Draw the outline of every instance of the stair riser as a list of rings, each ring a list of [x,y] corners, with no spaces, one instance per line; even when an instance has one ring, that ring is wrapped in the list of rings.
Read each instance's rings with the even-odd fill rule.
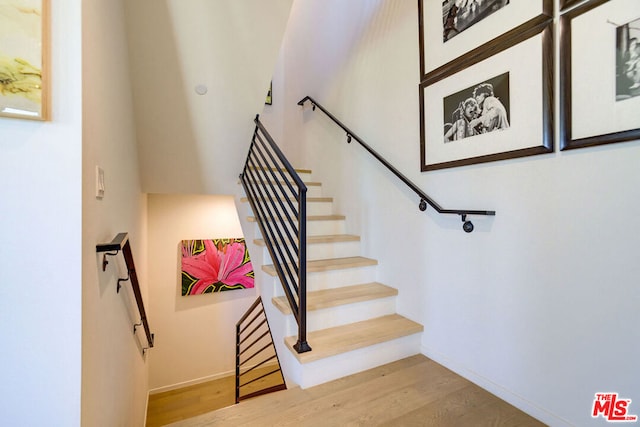
[[[336,288],[361,283],[367,283],[376,281],[376,266],[361,267],[338,270],[319,272],[309,272],[307,275],[307,290],[312,291]],[[280,296],[285,295],[279,280],[277,277],[273,277],[274,281],[274,296]]]
[[[308,201],[307,204],[307,216],[322,215],[331,215],[333,212],[333,202],[322,202]],[[255,216],[250,206],[249,204],[248,212],[247,216]],[[295,202],[293,206],[297,206],[297,202]]]
[[[376,367],[418,354],[420,350],[420,333],[418,333],[385,342],[301,365],[290,350],[280,357],[283,364],[291,368],[288,372],[288,381],[293,382],[304,389]],[[313,348],[313,342],[309,345]]]
[[[273,173],[269,171],[265,172],[264,171],[260,171],[254,174],[256,176],[266,180],[272,181],[276,179],[283,182],[284,179],[281,174],[277,171],[273,171]],[[310,173],[297,171],[298,176],[302,179],[303,182],[309,182],[313,181]],[[285,177],[291,182],[294,182],[289,176],[287,172],[284,172]]]
[[[307,197],[322,197],[322,186],[320,185],[306,185],[307,189]],[[287,186],[283,186],[286,195],[291,195],[293,194]],[[297,193],[297,190],[294,186],[294,189]]]
[[[340,326],[356,322],[367,320],[373,317],[378,317],[395,313],[395,296],[367,301],[365,301],[317,310],[308,311],[307,316],[307,331],[311,332],[336,326]],[[297,332],[297,324],[293,315],[280,314],[287,317],[287,330],[292,331],[289,335],[295,335]]]
[[[307,221],[307,235],[312,236],[330,235],[337,234],[346,234],[346,224],[345,220],[326,220],[324,221]]]
[[[346,225],[344,220],[326,220],[322,221],[307,221],[307,236],[317,236],[339,234],[346,234]],[[262,238],[261,233],[256,232],[256,238]]]
[[[351,241],[349,242],[345,242],[327,243],[308,245],[307,252],[307,261],[326,259],[347,257],[351,257],[360,255],[360,241]],[[266,248],[264,248],[264,264],[273,264],[272,260]]]

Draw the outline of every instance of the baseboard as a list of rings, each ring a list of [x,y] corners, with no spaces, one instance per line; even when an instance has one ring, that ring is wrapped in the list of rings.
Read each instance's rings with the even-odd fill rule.
[[[235,370],[233,370],[208,376],[186,381],[156,388],[149,390],[149,395],[152,395],[160,393],[174,390],[191,386],[223,378],[230,376],[235,376]]]
[[[505,401],[542,422],[548,425],[570,427],[574,425],[569,422],[515,393],[479,374],[466,368],[453,360],[443,355],[424,346],[421,346],[421,353],[430,359],[445,367]]]
[[[160,387],[149,390],[148,394],[152,395],[183,388],[204,383],[207,382],[216,380],[231,376],[236,376],[235,368],[234,370],[220,373],[208,376],[182,382],[170,385]],[[277,362],[275,361],[264,363],[263,367],[277,366]],[[256,365],[251,365],[247,367],[250,368]]]

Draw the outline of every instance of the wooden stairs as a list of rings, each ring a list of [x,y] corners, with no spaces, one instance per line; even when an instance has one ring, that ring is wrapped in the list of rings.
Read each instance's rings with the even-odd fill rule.
[[[311,180],[311,170],[296,170],[308,187],[307,212],[307,310],[307,340],[313,351],[298,354],[293,348],[297,338],[297,325],[285,297],[265,245],[246,198],[240,198],[247,215],[241,217],[258,284],[287,382],[306,388],[401,359],[419,353],[422,326],[396,313],[395,301],[399,291],[376,281],[376,260],[361,256],[359,236],[348,234],[346,218],[333,212],[333,199],[322,195],[322,184]]]

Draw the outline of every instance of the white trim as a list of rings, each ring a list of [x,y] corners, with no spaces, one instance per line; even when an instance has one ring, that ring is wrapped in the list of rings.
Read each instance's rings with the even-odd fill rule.
[[[148,394],[151,395],[158,394],[163,392],[175,390],[216,380],[231,376],[235,377],[235,369],[233,370],[224,372],[208,376],[186,381],[156,388],[149,390]],[[276,366],[279,364],[274,360],[264,364],[263,367]],[[248,367],[251,368],[257,365],[255,365]]]
[[[170,391],[195,385],[219,379],[230,376],[235,376],[235,370],[231,371],[228,371],[208,376],[186,381],[156,388],[149,390],[149,395],[152,395],[168,391]]]

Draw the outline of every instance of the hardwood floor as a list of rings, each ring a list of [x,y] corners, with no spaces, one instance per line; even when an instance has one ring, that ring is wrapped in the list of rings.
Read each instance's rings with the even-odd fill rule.
[[[227,377],[171,391],[150,395],[148,405],[146,427],[158,427],[230,406],[235,405],[235,376]],[[242,377],[241,384],[250,383],[241,387],[241,398],[257,391],[282,384],[283,380],[280,372],[269,374],[279,367],[273,364],[265,367],[256,369]]]
[[[182,411],[182,420],[170,425],[175,427],[242,426],[395,426],[541,426],[545,425],[424,356],[416,355],[387,365],[304,390],[295,388],[243,401],[238,405],[233,405],[233,380],[229,380],[230,401],[223,400],[224,391],[212,389],[203,392],[212,395],[196,397],[195,385],[186,392],[190,396],[186,401],[199,400],[203,408],[209,404],[207,413],[189,418],[189,404],[179,403],[169,395],[157,395],[157,401],[149,404],[149,421],[157,419],[153,413],[159,409],[176,415]],[[219,410],[214,410],[228,403],[232,405]],[[163,424],[147,424],[149,427]]]

